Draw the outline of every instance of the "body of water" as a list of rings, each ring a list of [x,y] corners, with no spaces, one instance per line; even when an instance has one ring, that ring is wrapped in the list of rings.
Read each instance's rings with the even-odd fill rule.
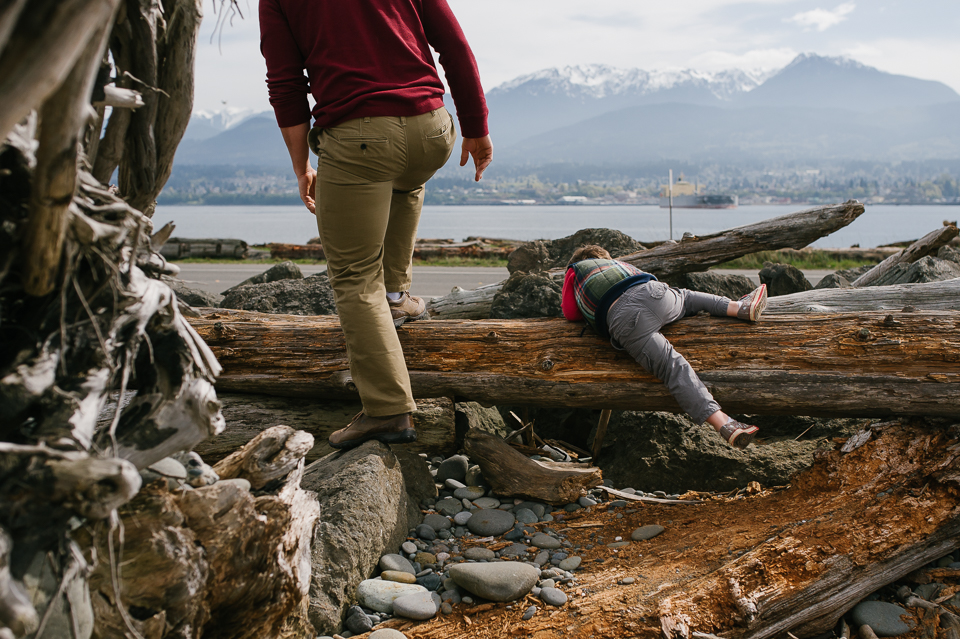
[[[653,206],[604,206],[582,205],[550,206],[424,206],[418,236],[422,238],[450,238],[458,241],[470,236],[523,240],[552,239],[568,236],[583,228],[610,228],[618,230],[641,242],[665,240],[671,236],[669,210]],[[177,225],[174,236],[190,238],[239,238],[251,244],[275,242],[302,244],[318,234],[314,216],[301,206],[188,206],[162,205],[157,207],[154,219],[156,229],[171,220]],[[956,221],[960,215],[960,207],[929,205],[867,205],[865,213],[848,226],[816,242],[813,247],[836,248],[854,246],[871,247],[918,238],[941,226],[944,220]],[[810,208],[805,205],[761,205],[719,210],[693,209],[673,209],[673,238],[678,239],[686,232],[705,235]]]

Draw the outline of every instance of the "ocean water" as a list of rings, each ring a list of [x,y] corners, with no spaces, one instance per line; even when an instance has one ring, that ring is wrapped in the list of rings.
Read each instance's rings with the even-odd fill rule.
[[[449,238],[459,241],[471,236],[522,240],[555,239],[570,235],[583,228],[610,228],[618,230],[640,241],[658,241],[670,238],[670,218],[668,210],[653,206],[610,206],[572,205],[562,206],[485,205],[481,206],[424,206],[417,236],[424,238]],[[172,220],[177,225],[173,236],[191,238],[239,238],[251,244],[276,242],[301,244],[318,235],[315,217],[301,206],[200,206],[160,205],[154,217],[155,229]],[[848,226],[814,243],[814,247],[837,248],[854,246],[871,247],[918,238],[941,226],[944,220],[956,221],[960,215],[960,206],[914,205],[867,205],[865,213]],[[701,236],[810,208],[805,205],[759,205],[720,210],[673,209],[673,239],[679,239],[686,231]]]

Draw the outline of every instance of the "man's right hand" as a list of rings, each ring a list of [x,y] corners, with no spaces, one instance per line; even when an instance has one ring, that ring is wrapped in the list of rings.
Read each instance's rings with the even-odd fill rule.
[[[315,202],[316,182],[316,172],[312,167],[308,167],[306,172],[297,176],[299,192],[301,199],[307,208],[312,214],[316,214]]]
[[[489,135],[479,138],[463,138],[460,166],[465,166],[469,157],[472,156],[476,170],[475,177],[475,181],[479,182],[481,180],[483,173],[492,161],[493,149],[492,141]]]

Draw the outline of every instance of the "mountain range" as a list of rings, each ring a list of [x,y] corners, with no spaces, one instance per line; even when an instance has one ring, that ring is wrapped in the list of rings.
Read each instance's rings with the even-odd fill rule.
[[[627,163],[669,160],[728,162],[843,159],[900,160],[960,157],[960,94],[942,83],[887,73],[849,59],[802,54],[778,72],[725,71],[712,73],[689,70],[660,72],[595,65],[549,69],[516,78],[487,92],[490,129],[497,151],[497,163],[534,166],[547,163]],[[258,166],[289,162],[271,112],[250,116],[231,126],[209,114],[196,114],[177,153],[177,164],[228,164]],[[218,125],[224,129],[220,134],[208,135]]]

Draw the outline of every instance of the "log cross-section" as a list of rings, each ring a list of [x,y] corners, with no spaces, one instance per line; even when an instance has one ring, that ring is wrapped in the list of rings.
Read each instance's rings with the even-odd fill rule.
[[[689,318],[667,327],[663,333],[690,362],[724,408],[734,412],[765,414],[875,416],[898,414],[960,416],[956,398],[960,392],[960,313],[948,311],[915,312],[836,314],[803,314],[772,316],[754,325],[727,318]],[[454,396],[490,403],[680,411],[664,385],[602,339],[588,332],[581,335],[582,325],[555,319],[465,321],[461,320],[425,321],[407,324],[399,332],[416,397]],[[220,390],[318,398],[356,396],[347,376],[348,362],[337,318],[285,316],[222,310],[208,311],[190,322],[215,352],[224,370],[217,384]]]

